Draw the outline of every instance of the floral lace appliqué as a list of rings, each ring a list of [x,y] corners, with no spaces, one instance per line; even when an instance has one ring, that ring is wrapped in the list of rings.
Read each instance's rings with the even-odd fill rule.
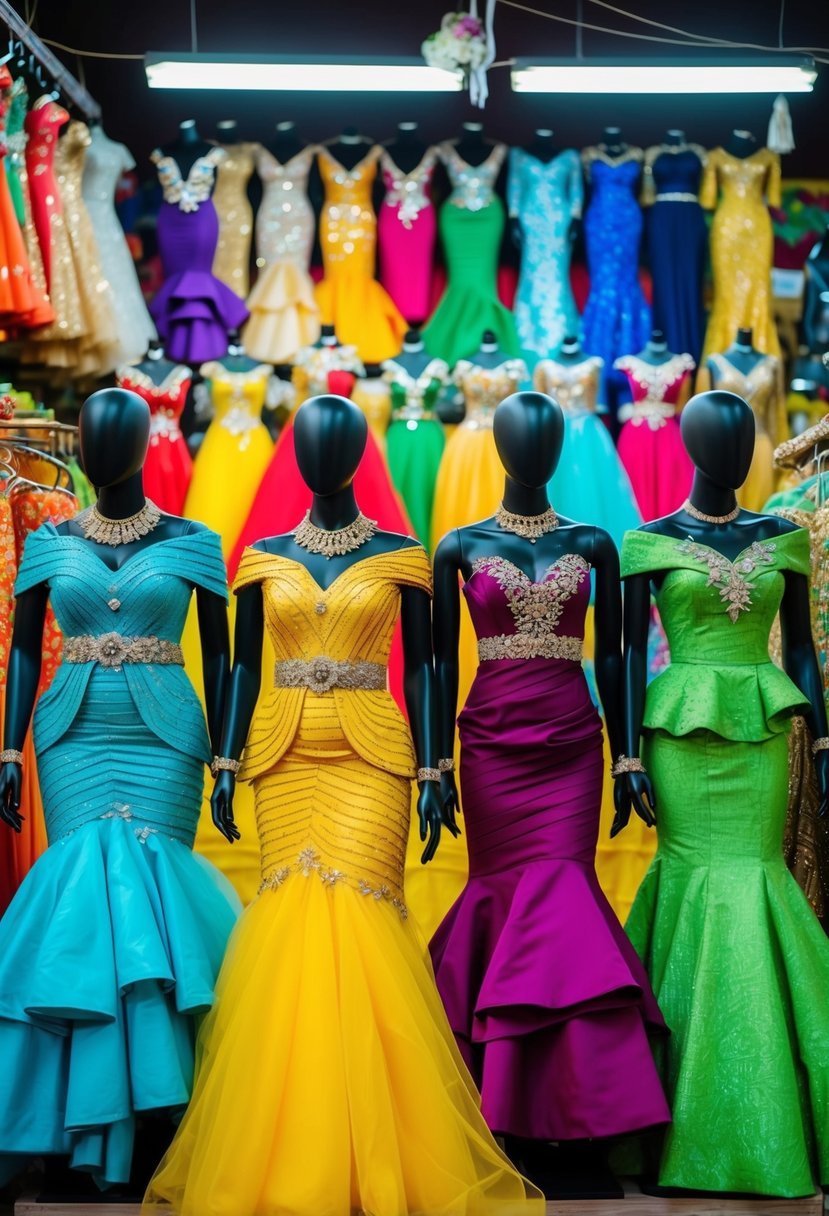
[[[567,601],[575,595],[584,579],[590,572],[590,565],[580,554],[565,554],[550,566],[544,579],[536,584],[522,570],[506,559],[498,557],[476,558],[472,564],[473,572],[485,571],[502,587],[518,632],[536,639],[545,639],[554,634]],[[558,571],[555,578],[548,577],[552,570]]]
[[[740,554],[734,562],[710,547],[689,539],[677,545],[678,552],[708,566],[709,574],[707,585],[717,587],[720,592],[720,597],[732,622],[736,623],[742,613],[750,611],[752,605],[750,585],[745,577],[761,565],[772,563],[777,546],[772,542],[755,542]]]

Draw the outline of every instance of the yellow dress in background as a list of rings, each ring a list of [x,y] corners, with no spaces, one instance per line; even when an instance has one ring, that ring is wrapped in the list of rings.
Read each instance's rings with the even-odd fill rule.
[[[221,146],[224,156],[217,166],[214,192],[212,197],[219,221],[219,236],[213,263],[213,274],[244,300],[249,292],[249,269],[253,227],[253,212],[247,193],[247,186],[254,170],[256,143],[241,143]]]
[[[754,348],[779,357],[780,346],[771,308],[771,273],[773,250],[773,235],[768,206],[779,206],[781,202],[780,158],[765,147],[748,157],[740,159],[717,147],[706,158],[699,203],[706,209],[717,208],[711,226],[710,243],[714,285],[713,305],[707,325],[701,366],[712,353],[726,350],[734,340],[739,327],[752,328]]]
[[[423,940],[406,912],[402,869],[416,759],[406,723],[386,689],[285,687],[264,689],[244,753],[242,777],[254,783],[262,857],[262,892],[238,922],[217,984],[217,1001],[200,1030],[194,1094],[170,1149],[150,1185],[142,1212],[197,1216],[487,1216],[544,1212],[542,1197],[511,1168],[483,1122],[474,1085],[460,1057],[435,986]],[[234,590],[261,583],[266,624],[278,661],[306,662],[315,658],[370,664],[382,675],[400,608],[400,586],[430,590],[431,570],[424,549],[416,545],[354,562],[324,591],[302,564],[249,548],[242,558]]]
[[[756,428],[755,448],[751,466],[745,483],[737,491],[737,499],[741,506],[752,511],[762,511],[775,486],[773,459],[774,448],[788,436],[787,414],[781,387],[781,368],[779,358],[769,356],[759,361],[748,374],[744,374],[729,361],[726,355],[714,353],[709,356],[716,369],[713,385],[716,389],[735,393],[749,403],[755,416]],[[712,388],[712,376],[708,366],[703,366],[698,373],[696,387],[698,393]]]
[[[408,325],[386,291],[374,277],[377,221],[372,205],[372,189],[382,148],[375,145],[353,169],[347,171],[326,148],[319,150],[318,161],[325,190],[325,201],[320,223],[320,235],[325,275],[324,280],[315,288],[321,323],[334,325],[338,341],[356,347],[363,362],[378,364],[398,354]]]

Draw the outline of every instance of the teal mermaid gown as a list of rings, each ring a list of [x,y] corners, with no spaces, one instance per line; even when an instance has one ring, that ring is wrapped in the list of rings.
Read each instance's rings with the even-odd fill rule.
[[[45,582],[65,637],[63,662],[35,714],[34,733],[49,844],[19,889],[0,925],[0,1185],[34,1155],[61,1154],[104,1186],[128,1181],[137,1112],[180,1113],[191,1096],[197,1019],[212,1006],[215,981],[239,907],[228,883],[192,849],[210,748],[201,706],[171,647],[180,637],[194,585],[226,596],[226,579],[219,538],[206,530],[152,544],[112,572],[83,538],[61,534],[48,522],[28,538],[16,585],[17,594]],[[148,661],[162,648],[166,662],[122,661],[125,640],[138,638]],[[109,634],[106,659],[83,661],[92,637]]]
[[[641,531],[627,534],[622,551],[622,575],[662,575],[655,597],[670,648],[670,665],[648,688],[643,726],[643,760],[655,788],[658,850],[637,894],[626,929],[646,968],[671,1035],[662,1051],[662,1077],[674,1117],[660,1155],[659,1182],[664,1186],[797,1197],[812,1194],[829,1176],[829,940],[784,861],[782,847],[788,793],[788,733],[790,717],[807,706],[801,692],[769,658],[769,633],[783,597],[785,572],[810,573],[809,535],[801,528],[747,548],[731,564],[706,545]]]

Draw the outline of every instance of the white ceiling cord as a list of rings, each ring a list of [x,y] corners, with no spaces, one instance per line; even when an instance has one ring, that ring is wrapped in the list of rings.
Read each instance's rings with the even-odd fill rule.
[[[487,71],[493,64],[495,59],[494,16],[496,0],[484,0],[485,5],[484,28],[486,40],[486,55],[482,64],[478,67],[471,70],[469,80],[469,93],[471,103],[478,108],[484,108],[488,95]],[[477,0],[470,0],[470,16],[478,18],[478,7]]]

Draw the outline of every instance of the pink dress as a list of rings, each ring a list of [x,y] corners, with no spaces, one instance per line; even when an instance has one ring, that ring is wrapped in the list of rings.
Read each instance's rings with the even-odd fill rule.
[[[690,354],[675,354],[662,364],[654,365],[634,355],[622,356],[613,366],[625,373],[634,402],[619,408],[618,417],[623,424],[618,441],[618,454],[627,472],[644,521],[655,520],[680,508],[690,492],[694,469],[681,438],[677,406],[682,389],[695,364]]]
[[[437,156],[436,148],[428,148],[418,167],[404,175],[385,150],[380,160],[386,192],[378,217],[380,280],[399,310],[410,323],[422,322],[431,311],[434,250],[437,230],[436,214],[429,192]]]
[[[192,369],[179,364],[158,384],[138,368],[129,366],[118,370],[117,379],[120,386],[137,394],[148,404],[151,413],[149,446],[143,470],[144,492],[163,512],[181,516],[193,469],[192,459],[180,426],[180,421],[192,379]]]

